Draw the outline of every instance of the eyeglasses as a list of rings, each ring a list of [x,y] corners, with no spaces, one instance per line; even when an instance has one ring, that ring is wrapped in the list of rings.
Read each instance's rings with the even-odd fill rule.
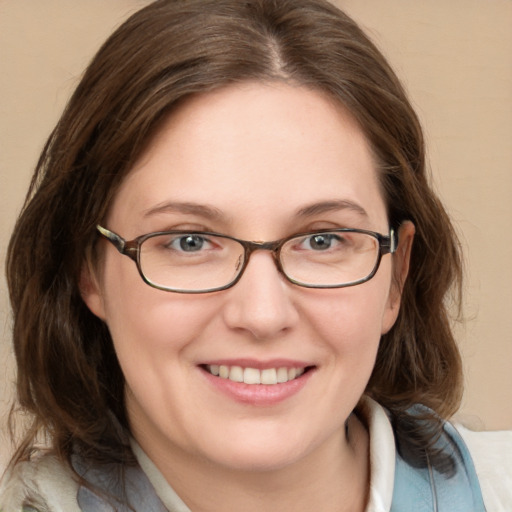
[[[121,254],[128,256],[136,263],[140,275],[148,285],[161,290],[180,293],[207,293],[226,289],[237,283],[247,266],[252,253],[259,250],[271,251],[278,270],[290,283],[307,288],[338,288],[358,285],[371,279],[378,270],[382,256],[388,253],[394,253],[398,244],[397,234],[392,228],[388,237],[375,232],[358,229],[336,229],[302,233],[271,242],[252,242],[213,232],[187,231],[170,231],[149,233],[128,241],[98,224],[97,229],[101,235],[113,244]]]

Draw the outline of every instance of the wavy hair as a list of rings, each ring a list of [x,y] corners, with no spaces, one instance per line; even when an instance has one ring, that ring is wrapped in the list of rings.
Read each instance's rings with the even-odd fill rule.
[[[391,226],[399,226],[406,218],[415,224],[416,230],[409,277],[405,283],[401,309],[394,327],[382,338],[367,393],[389,410],[405,452],[427,453],[439,434],[440,418],[449,417],[459,406],[462,385],[460,356],[452,334],[446,300],[460,300],[461,264],[458,242],[447,214],[429,184],[421,126],[401,84],[378,49],[349,17],[325,0],[159,0],[136,12],[108,39],[91,62],[43,150],[8,248],[6,269],[13,314],[13,340],[18,369],[17,382],[18,409],[28,412],[32,421],[13,461],[28,456],[37,434],[44,431],[57,455],[68,463],[74,449],[99,462],[134,461],[125,434],[128,428],[123,396],[124,381],[106,325],[89,311],[81,297],[78,283],[83,262],[93,250],[96,239],[95,225],[103,221],[119,186],[164,119],[185,98],[244,81],[284,81],[320,90],[345,106],[357,120],[374,152]],[[408,409],[418,402],[432,409],[427,426],[411,420]]]

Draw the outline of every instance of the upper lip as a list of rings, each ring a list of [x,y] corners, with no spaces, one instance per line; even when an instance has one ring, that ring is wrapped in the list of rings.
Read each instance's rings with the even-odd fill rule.
[[[268,360],[260,360],[245,358],[238,358],[234,359],[220,359],[208,360],[201,363],[200,366],[222,365],[227,366],[239,366],[243,368],[253,368],[261,370],[273,368],[304,368],[314,366],[311,362],[307,362],[303,361],[284,358],[279,358]]]

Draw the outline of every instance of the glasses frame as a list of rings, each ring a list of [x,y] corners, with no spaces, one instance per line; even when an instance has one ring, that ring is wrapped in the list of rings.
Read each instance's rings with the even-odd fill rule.
[[[300,287],[318,289],[329,289],[351,287],[368,281],[374,277],[380,265],[382,256],[386,254],[393,254],[398,246],[398,233],[391,227],[389,236],[383,235],[377,232],[362,229],[348,228],[323,229],[295,234],[275,241],[265,242],[248,241],[215,232],[186,230],[175,230],[154,232],[142,235],[132,240],[128,241],[116,233],[98,224],[96,228],[100,235],[114,245],[119,252],[133,260],[136,264],[139,274],[145,283],[156,289],[174,293],[197,294],[221,291],[232,287],[240,280],[249,262],[252,253],[259,250],[271,251],[278,271],[290,282]],[[175,235],[197,234],[224,238],[240,243],[244,249],[244,261],[235,278],[226,285],[202,290],[190,290],[176,289],[155,284],[146,277],[142,270],[140,260],[140,247],[145,240],[157,236],[170,234]],[[374,267],[368,276],[353,282],[337,285],[313,285],[300,282],[288,276],[282,266],[280,258],[281,247],[291,239],[323,233],[360,233],[372,236],[379,242],[379,253]]]

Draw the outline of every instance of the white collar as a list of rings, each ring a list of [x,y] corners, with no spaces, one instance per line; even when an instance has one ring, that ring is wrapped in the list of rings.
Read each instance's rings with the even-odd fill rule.
[[[394,482],[396,453],[394,433],[386,411],[380,404],[367,397],[363,397],[357,410],[359,416],[367,426],[369,432],[370,446],[370,480],[369,501],[365,512],[389,512],[392,502]]]

